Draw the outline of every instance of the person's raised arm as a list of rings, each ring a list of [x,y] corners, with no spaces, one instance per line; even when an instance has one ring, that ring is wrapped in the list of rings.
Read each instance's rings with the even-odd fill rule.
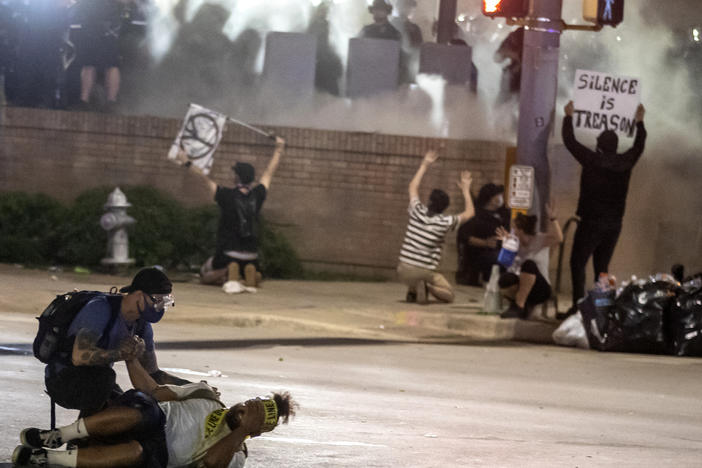
[[[548,246],[554,246],[560,244],[563,240],[563,234],[559,223],[555,214],[555,211],[552,204],[545,204],[545,213],[548,218],[547,229],[545,234],[546,236],[546,242]]]
[[[475,212],[472,197],[470,192],[470,188],[472,183],[472,175],[470,171],[462,171],[458,185],[461,190],[464,199],[465,205],[464,211],[459,214],[459,223],[463,223],[474,216]]]
[[[437,150],[432,149],[427,152],[423,158],[421,163],[417,171],[412,179],[409,184],[408,189],[410,200],[417,198],[419,198],[419,188],[422,179],[428,167],[434,162],[438,159],[438,154]]]
[[[645,109],[643,105],[639,103],[635,116],[636,130],[636,134],[633,146],[627,151],[617,156],[615,160],[614,170],[620,170],[625,171],[630,169],[637,163],[643,152],[647,135],[647,133],[643,122],[645,113]]]
[[[278,166],[285,147],[285,141],[282,137],[276,136],[276,140],[275,149],[272,157],[269,163],[260,179],[260,184],[264,186],[268,190],[270,186],[271,180]]]
[[[217,188],[217,184],[213,181],[198,167],[192,164],[187,155],[182,149],[179,149],[177,156],[175,160],[174,159],[175,163],[185,168],[185,169],[198,176],[201,181],[206,184],[208,190],[211,194],[211,197],[214,197]]]
[[[577,161],[582,165],[590,163],[594,153],[588,148],[577,141],[574,134],[573,122],[574,106],[573,101],[569,101],[564,108],[565,116],[562,125],[562,138],[565,146]]]

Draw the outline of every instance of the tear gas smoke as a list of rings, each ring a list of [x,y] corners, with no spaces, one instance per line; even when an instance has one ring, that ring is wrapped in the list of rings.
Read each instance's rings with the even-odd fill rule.
[[[181,114],[190,96],[203,97],[208,101],[222,103],[219,108],[225,112],[238,111],[240,117],[258,116],[260,123],[279,123],[280,107],[256,109],[256,102],[275,103],[275,96],[262,99],[247,99],[253,87],[256,93],[271,94],[271,90],[260,89],[255,81],[260,70],[262,45],[268,31],[305,31],[320,4],[327,3],[330,45],[345,65],[349,38],[354,37],[364,24],[371,21],[366,1],[340,0],[323,2],[319,0],[271,0],[264,2],[250,0],[155,0],[151,15],[150,49],[157,62],[172,59],[197,65],[204,73],[204,80],[196,75],[191,83],[180,75],[172,94],[184,99],[169,99],[170,106],[164,107],[147,96],[141,96],[141,111],[175,116]],[[691,97],[698,96],[684,63],[672,63],[669,57],[674,37],[668,22],[685,22],[687,17],[672,16],[656,22],[647,21],[657,2],[650,0],[627,5],[626,21],[616,29],[608,27],[599,32],[563,32],[561,48],[560,99],[570,97],[575,68],[586,68],[642,77],[645,103],[653,110],[647,117],[669,135],[669,130],[691,136],[699,133],[691,130],[699,128],[700,114],[697,108],[690,109]],[[510,116],[518,105],[516,99],[500,105],[494,105],[501,81],[501,68],[492,57],[502,39],[514,28],[505,27],[502,20],[491,20],[481,15],[479,1],[459,0],[459,32],[473,48],[473,59],[479,70],[479,98],[489,108],[487,117],[485,111],[462,113],[469,118],[481,121],[480,128],[484,131],[486,116],[493,129],[491,136],[501,139],[514,138]],[[192,25],[202,7],[217,4],[221,18],[218,31],[190,31],[199,47],[174,50],[178,35]],[[408,107],[399,101],[390,113],[381,111],[392,101],[398,101],[409,93],[404,89],[394,98],[379,98],[378,112],[373,112],[366,120],[375,121],[374,130],[383,132],[397,127],[385,121],[395,119],[399,110],[404,114]],[[431,24],[436,15],[438,1],[421,1],[412,18],[422,26],[425,40],[431,40]],[[437,106],[422,107],[410,104],[421,115],[415,120],[426,122],[428,128],[419,131],[420,135],[440,136],[446,129],[438,123]],[[338,111],[349,107],[345,100],[323,95],[312,104],[306,103],[295,106],[317,112],[315,105],[330,106]],[[446,100],[444,110],[449,115],[452,108],[476,105],[466,92],[458,101]],[[580,5],[565,4],[563,17],[572,22],[580,22]],[[474,122],[462,122],[463,131],[452,125],[452,137],[470,137]],[[348,121],[341,115],[326,124],[325,128],[360,130],[348,127]],[[210,58],[218,57],[229,65],[207,64],[198,55],[205,51]],[[213,50],[218,41],[227,50],[225,36],[237,52]],[[424,80],[418,87],[435,93],[438,87]],[[309,126],[306,116],[297,114],[297,126]],[[228,72],[242,63],[244,71],[229,76]],[[173,80],[156,79],[158,86],[176,84]],[[222,89],[202,89],[215,82],[222,85]],[[210,21],[198,23],[198,28],[213,28]],[[412,128],[399,133],[416,133],[418,129]],[[694,2],[678,0],[693,8]],[[432,102],[436,102],[436,94],[430,95]],[[675,12],[685,8],[670,8]]]
[[[416,77],[417,86],[422,90],[430,97],[432,105],[431,114],[431,124],[435,131],[446,133],[444,109],[445,105],[445,98],[444,93],[446,85],[445,79],[438,75],[427,75],[421,74]]]
[[[321,0],[207,0],[180,0],[156,0],[151,15],[150,49],[156,62],[137,101],[140,112],[181,118],[190,101],[215,108],[240,119],[261,124],[471,139],[489,139],[516,142],[515,126],[518,103],[516,98],[497,104],[502,69],[492,58],[502,40],[514,29],[499,19],[493,21],[481,15],[479,0],[459,0],[458,32],[472,48],[474,62],[479,72],[477,97],[428,77],[419,77],[418,84],[372,99],[349,100],[322,92],[297,102],[261,86],[259,77],[262,49],[267,31],[305,32],[322,6]],[[702,7],[698,0],[672,0],[662,9],[659,0],[627,1],[624,22],[616,28],[606,27],[600,32],[566,31],[561,36],[559,87],[554,143],[559,141],[563,105],[572,97],[573,76],[577,68],[609,72],[641,78],[649,137],[643,159],[634,171],[624,229],[616,257],[637,258],[637,249],[651,248],[651,243],[659,241],[662,223],[680,228],[678,237],[686,252],[696,252],[687,258],[669,259],[665,253],[655,254],[658,270],[672,259],[702,269],[702,197],[697,196],[702,172],[701,96],[696,78],[702,70],[702,53],[698,21]],[[349,38],[356,36],[364,24],[371,22],[365,1],[339,0],[327,3],[328,45],[344,67]],[[421,0],[411,19],[421,27],[426,42],[432,40],[432,25],[438,13],[438,0]],[[582,23],[580,2],[564,2],[563,18],[570,23]],[[647,272],[653,265],[632,260],[626,267],[629,272]],[[214,8],[220,8],[216,15],[202,15],[203,9]],[[632,141],[622,137],[619,148],[622,152]],[[577,180],[573,178],[568,194],[577,193]],[[343,67],[337,76],[343,92]],[[583,143],[594,146],[584,135]]]
[[[138,112],[178,117],[191,101],[212,107],[239,118],[264,124],[460,138],[470,137],[467,129],[473,129],[472,135],[483,138],[496,137],[486,119],[484,106],[468,93],[446,87],[443,80],[419,78],[417,86],[402,89],[396,93],[352,103],[345,99],[321,93],[303,102],[291,100],[274,90],[260,86],[258,77],[261,73],[265,35],[268,31],[305,32],[322,4],[326,3],[329,45],[342,65],[346,63],[349,39],[356,36],[364,25],[372,21],[365,1],[351,0],[322,1],[276,0],[264,2],[252,0],[155,0],[149,36],[149,47],[155,62],[144,88],[133,101]],[[425,40],[431,40],[431,26],[434,20],[436,1],[420,2],[411,19],[422,27]],[[498,84],[500,68],[491,63],[496,80]],[[461,117],[461,122],[448,122],[449,114]],[[440,97],[448,93],[453,95],[449,105]],[[343,90],[345,74],[342,69],[338,79]],[[487,86],[487,93],[497,94],[497,86]],[[511,126],[499,126],[503,139],[505,129],[511,132]],[[495,83],[494,79],[486,77],[486,83]],[[478,125],[468,125],[468,121],[479,121]]]

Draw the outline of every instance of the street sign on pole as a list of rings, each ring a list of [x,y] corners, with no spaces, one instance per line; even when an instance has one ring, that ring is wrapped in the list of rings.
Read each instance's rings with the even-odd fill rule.
[[[520,165],[512,165],[510,168],[508,206],[513,209],[529,210],[532,206],[534,187],[534,168],[530,166]]]

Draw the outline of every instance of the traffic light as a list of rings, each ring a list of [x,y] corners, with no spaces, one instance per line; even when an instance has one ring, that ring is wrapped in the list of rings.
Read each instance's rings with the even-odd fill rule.
[[[623,21],[624,5],[624,0],[583,0],[583,16],[585,20],[598,24],[616,26]]]
[[[529,0],[482,0],[482,13],[487,16],[493,17],[521,18],[527,16],[529,11]]]

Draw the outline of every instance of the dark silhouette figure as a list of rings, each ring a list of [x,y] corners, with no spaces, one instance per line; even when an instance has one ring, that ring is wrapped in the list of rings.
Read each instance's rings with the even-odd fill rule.
[[[308,33],[314,35],[317,39],[316,73],[315,74],[315,86],[318,90],[323,91],[336,96],[340,95],[339,80],[343,73],[343,66],[341,60],[331,46],[329,40],[329,23],[328,18],[329,4],[326,0],[318,6],[308,29]]]
[[[573,306],[564,316],[575,313],[578,300],[585,296],[585,271],[588,260],[592,255],[595,279],[602,273],[608,273],[608,268],[621,230],[631,172],[643,152],[647,133],[643,123],[645,108],[640,104],[635,114],[636,128],[636,136],[632,148],[621,154],[617,154],[618,136],[613,130],[605,130],[598,136],[596,151],[592,150],[579,143],[574,136],[573,121],[574,107],[572,101],[566,105],[562,129],[562,135],[565,146],[582,167],[579,199],[576,213],[581,219],[575,232],[570,262],[572,281]]]
[[[364,38],[383,39],[401,41],[402,39],[400,32],[389,22],[389,16],[393,8],[391,4],[384,0],[376,0],[367,8],[373,16],[374,23],[364,26],[358,37]]]
[[[522,27],[510,33],[500,45],[494,56],[494,60],[499,63],[507,61],[506,65],[503,68],[501,87],[499,101],[505,101],[519,92],[521,80],[521,76],[522,56],[524,40],[524,28]]]

